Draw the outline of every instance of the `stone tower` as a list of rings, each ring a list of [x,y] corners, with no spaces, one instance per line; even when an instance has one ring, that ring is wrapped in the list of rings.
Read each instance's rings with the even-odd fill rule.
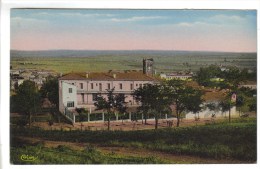
[[[154,66],[153,68],[154,61],[151,57],[150,59],[143,59],[143,74],[149,75],[152,76],[154,75]]]

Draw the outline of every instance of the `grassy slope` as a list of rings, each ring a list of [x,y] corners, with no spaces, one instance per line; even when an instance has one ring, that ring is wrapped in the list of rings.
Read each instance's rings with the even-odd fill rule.
[[[73,131],[69,132],[59,131],[47,131],[16,129],[12,129],[13,136],[12,140],[11,157],[13,163],[18,163],[16,155],[28,150],[27,145],[23,143],[15,142],[15,136],[35,137],[47,140],[64,141],[71,142],[97,144],[100,146],[125,147],[145,148],[146,149],[181,155],[188,155],[214,159],[235,159],[251,163],[256,161],[256,119],[248,119],[250,120],[239,121],[235,121],[231,124],[224,123],[220,124],[202,126],[168,129],[161,129],[157,131],[152,130],[134,131],[82,131]],[[110,159],[110,163],[140,163],[131,157],[132,161],[123,161],[119,162],[114,159]],[[97,162],[93,159],[86,163],[107,163],[105,155],[101,157],[101,161]],[[167,162],[156,159],[152,159],[146,163],[167,163]],[[61,150],[54,149],[53,154],[57,153]],[[12,147],[23,147],[25,148],[15,149]],[[64,163],[58,160],[57,163]],[[44,162],[48,163],[48,158]],[[82,163],[77,161],[74,163]]]
[[[152,156],[148,157],[144,157],[138,156],[140,157],[130,156],[122,156],[112,153],[103,153],[99,151],[93,147],[88,147],[84,150],[74,150],[66,146],[58,146],[55,148],[48,148],[39,143],[39,144],[33,146],[19,147],[12,147],[11,150],[12,155],[11,158],[11,163],[14,164],[146,164],[171,163],[166,160],[158,159]],[[28,155],[33,155],[36,159],[32,161],[24,161],[20,160],[21,154]]]

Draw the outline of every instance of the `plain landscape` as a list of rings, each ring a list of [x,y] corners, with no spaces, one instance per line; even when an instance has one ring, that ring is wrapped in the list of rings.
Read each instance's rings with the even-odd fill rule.
[[[33,127],[23,126],[19,125],[19,120],[22,115],[11,115],[11,163],[16,164],[159,164],[189,164],[200,163],[205,164],[236,163],[256,163],[256,114],[252,111],[248,117],[235,117],[230,124],[227,118],[217,119],[213,121],[209,118],[201,121],[191,120],[188,121],[184,119],[179,128],[175,125],[171,128],[168,127],[165,120],[159,121],[159,130],[153,130],[153,122],[149,122],[151,125],[145,125],[140,121],[135,123],[131,122],[127,122],[111,123],[112,131],[106,131],[106,123],[102,122],[92,123],[80,123],[76,125],[70,125],[66,119],[61,117],[50,109],[40,113],[34,117]],[[207,67],[211,65],[215,65],[221,67],[236,66],[242,69],[246,68],[252,70],[256,70],[256,53],[231,53],[207,52],[163,51],[59,51],[11,51],[11,69],[24,70],[34,69],[39,71],[44,70],[52,70],[58,74],[62,73],[77,72],[99,72],[113,70],[142,70],[142,65],[141,60],[144,58],[153,58],[155,62],[157,72],[191,71],[196,73],[202,67]],[[34,160],[21,160],[21,155],[27,156],[25,158]],[[50,125],[49,118],[53,119],[53,124]],[[245,105],[243,111],[249,111]]]
[[[156,65],[156,70],[159,74],[161,72],[184,71],[197,71],[202,67],[206,67],[210,65],[227,66],[236,66],[242,68],[247,68],[253,70],[256,68],[256,53],[243,53],[209,52],[174,51],[142,51],[138,50],[130,51],[84,51],[59,50],[55,51],[11,51],[11,65],[13,69],[39,69],[52,70],[58,73],[79,72],[91,71],[92,72],[99,72],[113,70],[142,70],[142,64],[141,60],[144,58],[153,58]]]

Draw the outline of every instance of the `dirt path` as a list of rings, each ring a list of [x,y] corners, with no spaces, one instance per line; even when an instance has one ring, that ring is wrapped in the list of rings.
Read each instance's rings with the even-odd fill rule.
[[[26,141],[32,143],[36,143],[42,141],[44,141],[44,146],[50,148],[55,148],[60,145],[62,145],[67,146],[74,150],[84,150],[84,148],[88,145],[90,145],[97,148],[97,149],[103,153],[108,154],[112,153],[113,154],[117,154],[123,156],[145,157],[151,157],[151,156],[169,161],[170,163],[191,164],[236,164],[245,163],[242,161],[226,159],[216,160],[217,159],[204,158],[195,156],[181,155],[172,154],[158,151],[150,150],[142,148],[117,147],[105,146],[101,146],[97,144],[81,143],[67,142],[53,141],[43,140],[39,138],[19,137],[18,139]]]

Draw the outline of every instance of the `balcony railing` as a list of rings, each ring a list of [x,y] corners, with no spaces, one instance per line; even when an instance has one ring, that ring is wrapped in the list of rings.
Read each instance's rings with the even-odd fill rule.
[[[108,93],[107,90],[101,90],[103,91],[97,90],[92,90],[94,89],[90,90],[77,89],[77,93],[91,93],[89,94],[94,93],[102,93],[100,94],[104,93]],[[134,90],[115,90],[114,93],[120,93],[129,94],[133,93]]]

